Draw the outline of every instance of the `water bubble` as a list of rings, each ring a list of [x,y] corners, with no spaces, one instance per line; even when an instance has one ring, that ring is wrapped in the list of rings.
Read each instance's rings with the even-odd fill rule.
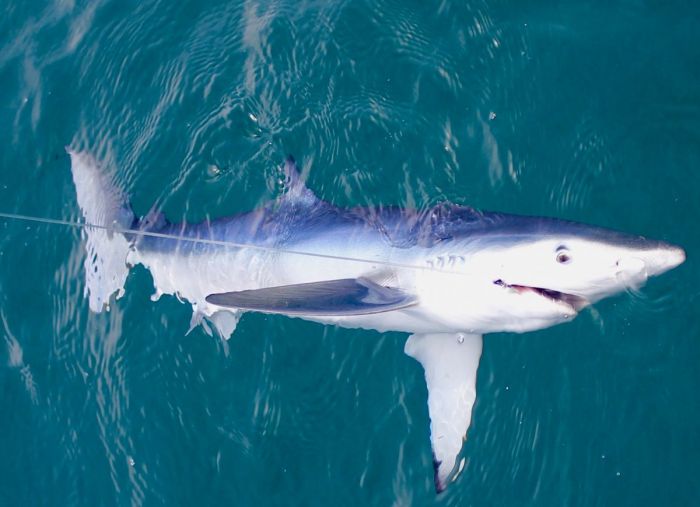
[[[207,173],[209,177],[216,177],[220,175],[222,171],[220,167],[215,164],[209,164],[207,167]]]

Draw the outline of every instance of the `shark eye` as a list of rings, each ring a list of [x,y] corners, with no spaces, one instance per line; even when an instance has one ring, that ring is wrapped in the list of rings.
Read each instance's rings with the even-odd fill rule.
[[[568,264],[572,260],[568,250],[564,249],[565,248],[560,248],[557,252],[556,257],[556,261],[561,264]]]

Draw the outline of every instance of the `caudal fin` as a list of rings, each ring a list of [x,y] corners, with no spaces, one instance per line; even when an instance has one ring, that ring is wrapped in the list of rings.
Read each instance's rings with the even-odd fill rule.
[[[109,228],[124,229],[131,227],[134,217],[123,194],[90,154],[83,152],[76,152],[67,147],[71,160],[71,169],[79,206],[86,223],[106,228],[85,227],[82,233],[86,240],[85,279],[86,283],[85,294],[89,299],[89,308],[95,312],[101,312],[104,308],[109,309],[109,301],[112,294],[118,292],[117,297],[121,297],[128,270],[126,260],[131,244],[123,234],[109,230]]]

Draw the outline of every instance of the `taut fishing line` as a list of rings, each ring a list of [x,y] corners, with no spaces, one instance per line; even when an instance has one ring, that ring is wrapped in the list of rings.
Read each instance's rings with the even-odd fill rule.
[[[398,268],[413,269],[459,275],[467,275],[456,271],[439,269],[431,266],[419,266],[411,264],[398,263],[389,261],[375,260],[354,257],[286,249],[284,248],[220,240],[182,236],[164,233],[113,226],[108,226],[76,221],[41,217],[12,213],[0,212],[0,218],[46,224],[59,225],[80,229],[97,229],[104,230],[110,233],[117,233],[168,239],[172,240],[228,247],[242,249],[252,249],[274,253],[281,253],[327,259],[349,261]]]

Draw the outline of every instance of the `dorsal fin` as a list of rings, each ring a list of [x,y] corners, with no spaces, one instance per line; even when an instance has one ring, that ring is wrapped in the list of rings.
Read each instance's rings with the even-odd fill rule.
[[[305,185],[300,174],[295,160],[293,156],[289,155],[285,160],[283,167],[283,171],[285,176],[285,192],[280,198],[281,201],[301,205],[309,206],[317,203],[319,200],[315,194],[309,189]]]

